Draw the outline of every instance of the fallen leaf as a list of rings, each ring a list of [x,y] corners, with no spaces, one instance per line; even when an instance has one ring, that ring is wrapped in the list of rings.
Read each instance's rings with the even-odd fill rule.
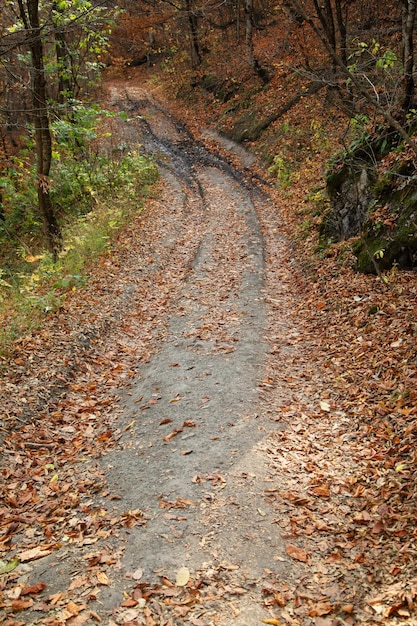
[[[101,585],[109,585],[109,580],[107,576],[104,572],[98,572],[97,575],[97,579]]]
[[[263,624],[267,624],[273,626],[281,626],[282,624],[283,623],[279,620],[275,618],[266,618],[268,619],[263,619],[262,622]]]
[[[50,601],[51,606],[54,606],[58,604],[64,597],[64,593],[60,592],[56,592],[58,593],[52,594],[48,597],[49,603]]]
[[[183,587],[187,584],[190,578],[190,572],[188,568],[186,567],[182,567],[178,570],[176,578],[176,586]]]
[[[22,562],[26,562],[39,559],[49,555],[53,552],[53,548],[39,546],[32,549],[27,550],[20,553],[17,558]]]
[[[311,610],[309,610],[307,614],[310,616],[319,616],[326,615],[332,612],[333,608],[331,604],[327,602],[317,602]]]
[[[143,569],[141,568],[139,568],[133,573],[132,578],[135,580],[139,580],[142,578],[143,574]]]
[[[77,589],[84,586],[88,583],[88,577],[84,574],[74,579],[69,586],[68,589],[70,591]]]
[[[72,601],[70,601],[65,608],[65,610],[73,616],[77,616],[80,612],[82,610],[86,608],[86,605],[78,605]]]
[[[33,606],[34,602],[33,599],[27,599],[25,600],[17,599],[13,601],[12,602],[11,607],[12,611],[17,612],[25,610]]]
[[[40,582],[27,587],[23,588],[21,592],[21,596],[28,595],[35,595],[39,593],[45,589],[46,588],[46,584],[44,582]]]
[[[8,573],[12,571],[19,565],[20,561],[18,558],[14,558],[14,559],[8,562],[1,560],[0,561],[0,575],[3,574]]]
[[[138,605],[138,601],[132,598],[128,598],[128,599],[122,602],[120,606],[124,607],[125,608],[129,608],[134,607]]]
[[[328,485],[327,484],[323,484],[318,486],[311,489],[312,492],[316,495],[322,497],[326,497],[326,498],[330,497],[330,489]]]
[[[177,435],[182,432],[183,432],[183,428],[180,428],[175,430],[168,435],[164,437],[163,436],[163,440],[168,442],[169,441]]]
[[[129,608],[127,610],[122,612],[118,617],[121,621],[118,623],[126,624],[134,622],[141,612],[137,609]]]
[[[390,347],[395,348],[397,348],[401,346],[403,342],[403,340],[404,339],[400,338],[399,339],[395,341],[390,344]]]
[[[294,559],[298,561],[305,562],[307,562],[308,558],[307,552],[304,550],[298,547],[291,544],[286,545],[286,551],[289,556]]]

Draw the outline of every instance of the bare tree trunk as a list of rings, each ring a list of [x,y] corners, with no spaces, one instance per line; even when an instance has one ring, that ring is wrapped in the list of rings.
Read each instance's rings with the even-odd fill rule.
[[[62,237],[52,204],[49,192],[49,178],[52,154],[52,141],[48,114],[45,72],[43,58],[43,48],[39,18],[39,0],[26,0],[27,14],[22,0],[19,0],[19,7],[22,20],[27,31],[27,39],[32,61],[31,71],[32,75],[32,91],[33,121],[35,129],[35,139],[37,163],[37,178],[38,206],[43,225],[48,247],[55,260],[62,244]]]
[[[401,114],[404,122],[408,112],[411,107],[413,99],[415,86],[413,74],[414,68],[414,45],[413,38],[417,4],[417,0],[402,0],[402,49],[403,71],[403,83],[401,109]]]
[[[71,70],[65,34],[62,30],[58,29],[55,32],[55,46],[58,74],[58,89],[57,100],[60,104],[64,104],[72,95],[73,90],[71,82]]]
[[[192,68],[194,69],[200,65],[202,61],[199,38],[198,29],[198,18],[197,14],[192,5],[192,0],[185,0],[185,3],[187,14],[190,29],[191,41],[191,58]]]
[[[264,83],[267,83],[270,79],[267,70],[262,67],[254,53],[253,38],[253,0],[244,0],[245,24],[245,39],[247,55],[250,66],[257,75],[261,78]]]
[[[244,4],[245,20],[245,39],[247,55],[249,60],[250,65],[254,70],[256,65],[256,60],[254,56],[253,47],[253,0],[245,0]]]
[[[344,19],[341,4],[341,0],[336,0],[335,4],[336,6],[336,18],[338,27],[340,42],[339,41],[340,49],[340,55],[342,60],[345,65],[347,65],[347,35],[346,24],[347,18]]]
[[[323,30],[332,49],[337,53],[337,46],[335,26],[332,6],[330,0],[324,0],[324,2],[319,2],[318,0],[314,0],[314,5]],[[333,58],[332,60],[332,69],[334,76],[336,73],[336,64]]]

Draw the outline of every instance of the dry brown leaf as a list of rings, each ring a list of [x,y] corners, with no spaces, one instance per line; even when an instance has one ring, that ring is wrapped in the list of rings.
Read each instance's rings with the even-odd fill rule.
[[[68,589],[70,591],[77,589],[84,586],[88,583],[89,580],[87,575],[85,574],[74,579],[69,586]]]
[[[54,548],[49,546],[39,546],[22,552],[17,555],[21,563],[22,562],[27,562],[45,557],[52,553]]]
[[[19,612],[27,609],[33,606],[34,602],[33,599],[29,598],[29,599],[22,600],[24,599],[19,599],[13,600],[11,604],[11,608],[13,612]]]
[[[312,492],[316,495],[320,497],[326,497],[326,498],[330,497],[330,489],[328,485],[324,483],[320,485],[311,489]]]
[[[86,608],[86,604],[80,605],[78,605],[72,601],[71,601],[66,605],[65,610],[73,616],[77,616],[80,612]]]
[[[333,608],[333,606],[328,602],[319,602],[315,603],[313,608],[309,610],[307,614],[310,616],[321,616],[326,615],[332,612]]]
[[[105,572],[98,572],[97,575],[97,579],[100,584],[105,585],[109,585],[109,581],[110,582]]]
[[[169,441],[177,435],[182,432],[183,432],[183,428],[178,428],[180,429],[177,429],[172,432],[164,437],[163,436],[163,440],[167,442]]]
[[[176,586],[182,587],[186,586],[189,581],[190,577],[190,572],[188,568],[186,567],[182,567],[178,570],[176,578],[176,583],[175,581]]]
[[[24,587],[21,591],[20,595],[22,596],[27,595],[35,595],[39,593],[45,589],[46,588],[46,584],[44,582],[40,582],[27,587]]]
[[[306,551],[294,545],[290,544],[289,543],[286,547],[286,551],[289,556],[295,560],[303,562],[307,562],[308,559],[308,555]]]
[[[129,608],[134,607],[138,605],[138,601],[132,598],[128,598],[122,602],[120,606],[127,608]]]

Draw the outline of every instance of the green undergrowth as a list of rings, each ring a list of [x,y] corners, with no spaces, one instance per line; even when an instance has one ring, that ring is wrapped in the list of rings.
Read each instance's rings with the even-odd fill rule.
[[[27,244],[21,246],[19,262],[5,264],[0,271],[0,355],[6,354],[10,349],[12,342],[33,330],[40,327],[45,317],[59,310],[69,293],[76,292],[85,285],[94,269],[94,260],[110,249],[116,236],[142,209],[144,199],[149,192],[150,187],[157,179],[157,167],[149,160],[136,152],[130,152],[114,164],[107,162],[106,167],[112,169],[113,182],[111,186],[92,188],[90,194],[93,199],[93,208],[88,212],[66,220],[63,225],[63,248],[57,261],[53,262],[51,254],[37,249],[32,253]]]

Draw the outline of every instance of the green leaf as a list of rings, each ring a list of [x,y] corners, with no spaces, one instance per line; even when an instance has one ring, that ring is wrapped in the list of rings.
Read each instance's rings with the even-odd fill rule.
[[[0,575],[3,574],[8,573],[12,571],[19,565],[20,561],[18,558],[14,558],[13,560],[8,562],[1,560],[0,561]]]

